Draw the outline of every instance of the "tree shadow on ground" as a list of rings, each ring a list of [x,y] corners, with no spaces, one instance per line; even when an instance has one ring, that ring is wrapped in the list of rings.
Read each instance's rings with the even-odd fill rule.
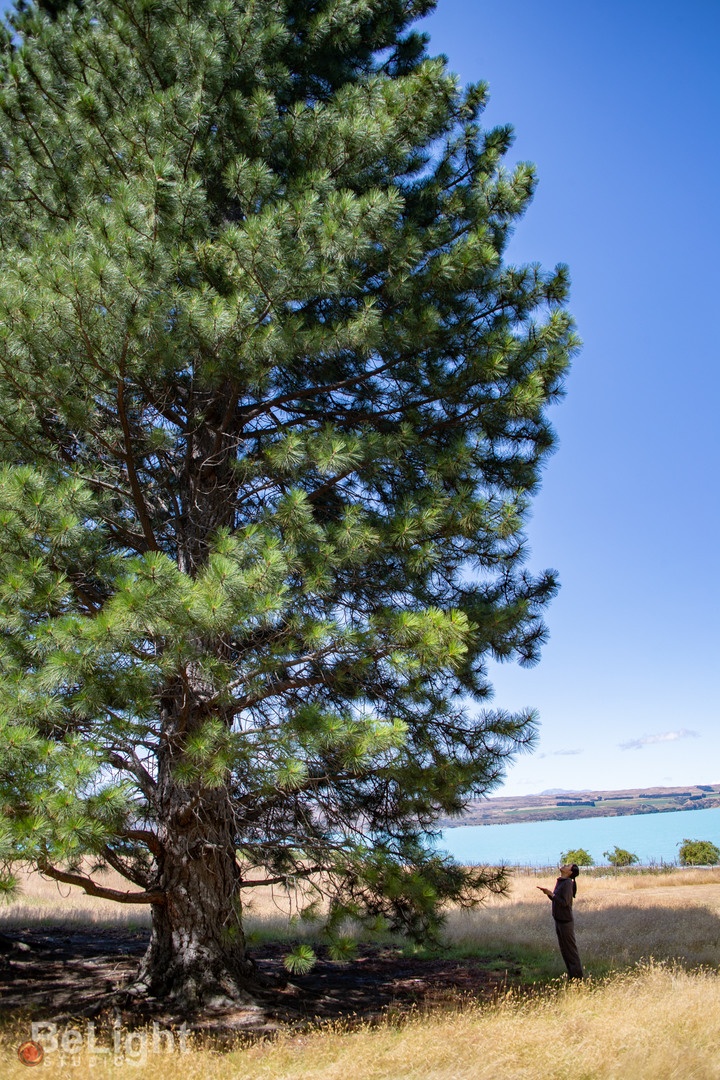
[[[318,961],[309,973],[290,976],[282,964],[289,944],[264,943],[254,951],[259,974],[266,987],[263,997],[263,1024],[248,1011],[245,1025],[263,1034],[283,1026],[303,1026],[310,1022],[338,1021],[365,1023],[438,1007],[460,999],[493,1000],[521,975],[520,967],[511,963],[504,968],[489,969],[479,958],[405,957],[397,946],[359,944],[356,959],[344,965],[330,960],[323,946],[316,946]],[[121,995],[122,987],[135,975],[150,935],[144,930],[52,928],[17,931],[12,935],[30,949],[7,953],[2,971],[4,988],[0,997],[0,1023],[92,1015],[97,1005],[107,1000],[109,1009],[128,1028],[155,1018],[169,1024],[179,1019],[163,1012],[162,1005],[113,1009],[109,1000],[113,994]],[[234,1029],[243,1028],[242,1016],[216,1015],[208,1022],[197,1016],[188,1028],[197,1031],[222,1025],[223,1017]]]

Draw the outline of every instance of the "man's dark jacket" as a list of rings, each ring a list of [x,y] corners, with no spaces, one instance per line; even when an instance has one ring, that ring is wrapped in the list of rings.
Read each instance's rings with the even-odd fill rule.
[[[552,914],[554,919],[558,922],[568,922],[573,921],[573,913],[572,909],[573,897],[573,888],[574,882],[572,878],[558,878],[554,890],[552,900]]]

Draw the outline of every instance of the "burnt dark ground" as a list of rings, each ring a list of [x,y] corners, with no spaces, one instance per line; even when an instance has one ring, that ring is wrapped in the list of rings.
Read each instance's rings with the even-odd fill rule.
[[[123,1026],[132,1027],[156,1019],[166,1024],[189,1019],[188,1028],[197,1032],[244,1031],[258,1035],[319,1022],[367,1023],[474,1000],[492,1001],[510,985],[519,983],[520,969],[508,959],[507,966],[492,971],[477,958],[407,957],[396,947],[360,943],[356,958],[345,965],[329,960],[322,947],[315,948],[320,960],[308,974],[289,976],[282,963],[289,946],[271,943],[258,946],[252,951],[264,984],[260,1009],[239,1009],[191,1018],[169,1015],[159,1003],[131,1004],[121,998],[123,985],[134,976],[148,940],[148,931],[102,928],[53,928],[14,930],[11,937],[29,948],[7,950],[0,959],[0,1025],[27,1023],[34,1019],[59,1020],[91,1015],[121,1018]]]

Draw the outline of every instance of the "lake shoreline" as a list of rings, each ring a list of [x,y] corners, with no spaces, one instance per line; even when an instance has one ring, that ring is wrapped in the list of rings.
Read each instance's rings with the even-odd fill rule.
[[[700,809],[690,816],[684,812],[651,813],[523,822],[507,822],[445,828],[435,843],[436,849],[447,851],[458,863],[469,864],[543,867],[556,866],[562,852],[582,848],[589,852],[597,866],[603,863],[604,853],[618,846],[637,855],[641,865],[673,865],[677,860],[679,846],[685,838],[708,840],[720,846],[720,807]]]
[[[506,825],[536,823],[547,821],[571,821],[595,818],[614,818],[681,812],[690,812],[706,809],[720,808],[720,799],[708,805],[675,807],[638,807],[622,811],[605,812],[603,808],[589,809],[585,812],[573,813],[561,813],[557,815],[541,815],[513,816],[512,820],[500,819],[492,819],[479,821],[442,819],[441,826],[443,830],[466,827],[490,827],[496,825]]]

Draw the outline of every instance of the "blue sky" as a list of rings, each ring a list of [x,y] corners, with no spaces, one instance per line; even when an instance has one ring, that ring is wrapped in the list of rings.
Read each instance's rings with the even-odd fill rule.
[[[534,161],[539,173],[539,189],[508,253],[512,261],[568,262],[573,282],[571,305],[584,346],[570,376],[566,400],[552,412],[559,439],[528,527],[532,568],[556,567],[563,585],[547,616],[551,637],[538,667],[529,671],[508,665],[492,668],[496,705],[538,707],[542,731],[535,752],[517,759],[500,794],[524,794],[552,787],[603,787],[720,782],[718,586],[718,404],[720,381],[717,315],[720,274],[717,260],[720,84],[717,75],[720,5],[715,0],[594,2],[440,0],[436,12],[424,21],[432,53],[444,52],[463,82],[485,79],[491,87],[485,125],[511,122],[517,133],[511,159]]]
[[[573,280],[571,307],[585,345],[569,379],[567,399],[552,412],[559,439],[528,527],[532,568],[557,568],[563,588],[547,614],[551,637],[538,667],[492,666],[497,706],[538,708],[542,724],[536,752],[518,758],[499,794],[524,794],[558,786],[570,789],[720,782],[718,663],[718,408],[720,373],[718,341],[718,207],[720,83],[716,76],[720,10],[717,0],[605,0],[503,0],[439,0],[437,11],[420,25],[431,35],[430,53],[444,53],[463,82],[487,79],[491,95],[486,125],[511,122],[518,136],[510,159],[535,161],[540,179],[538,192],[511,245],[512,261],[568,262]]]

